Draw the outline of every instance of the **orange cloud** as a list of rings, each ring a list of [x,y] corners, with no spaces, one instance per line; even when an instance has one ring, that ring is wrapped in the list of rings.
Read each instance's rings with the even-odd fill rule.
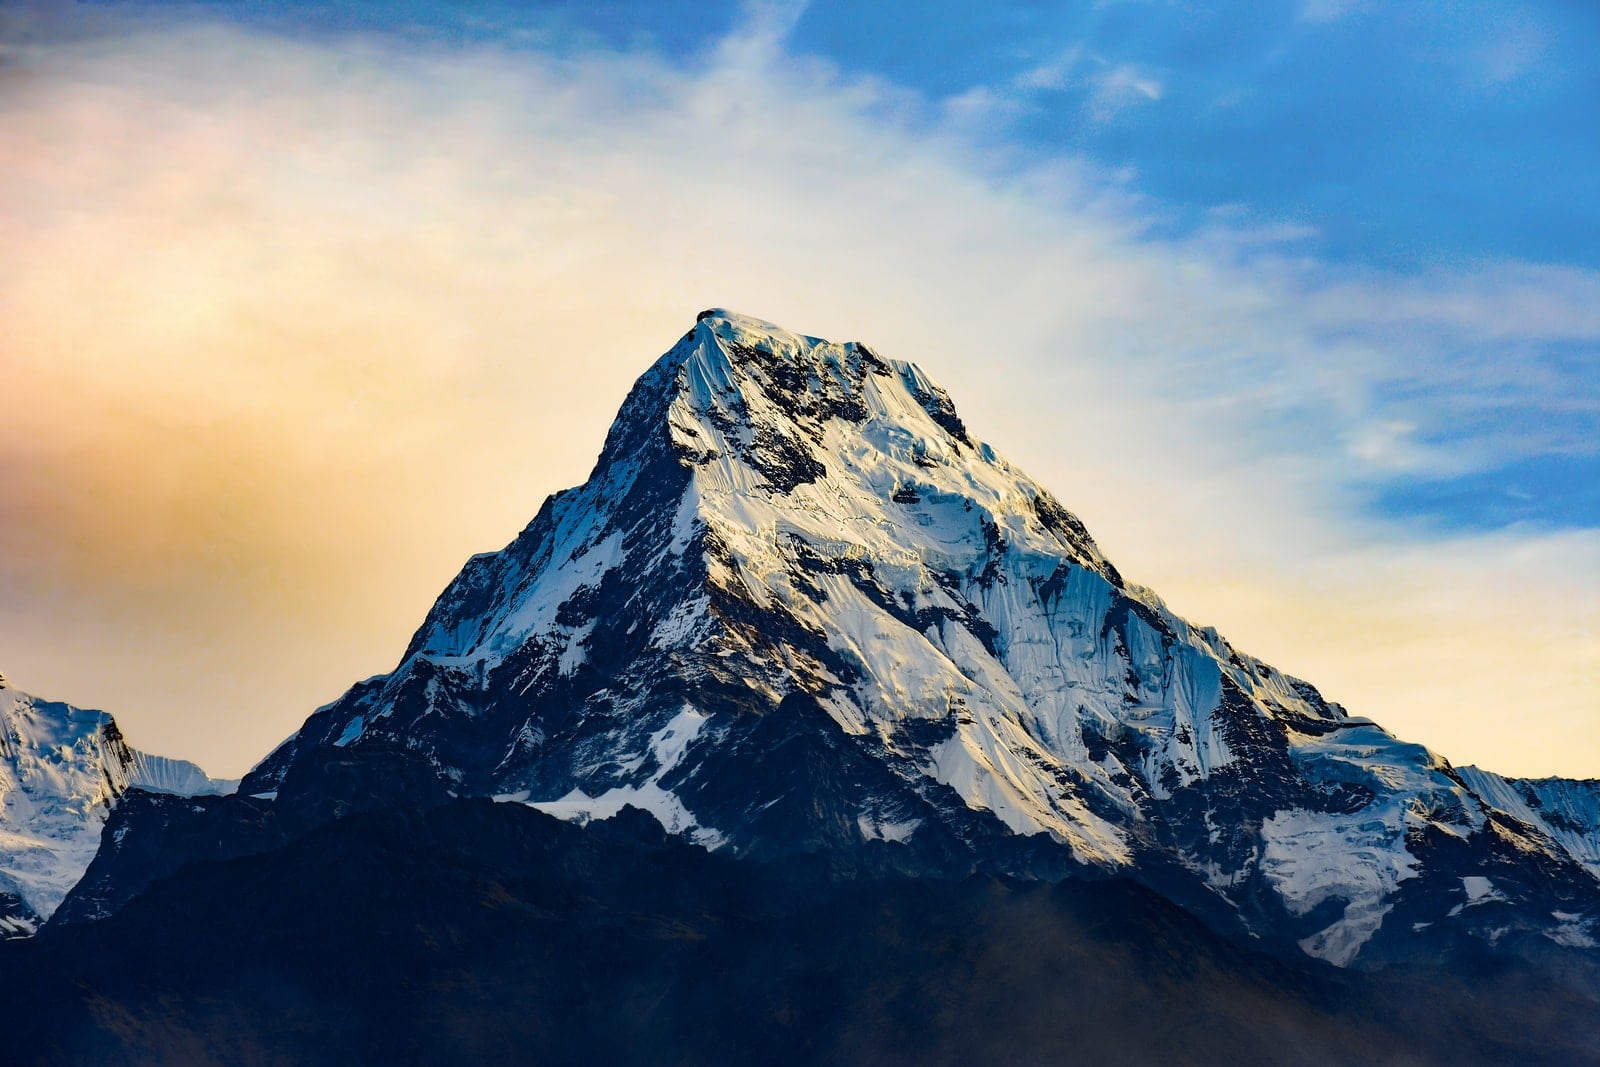
[[[954,131],[920,132],[893,117],[893,92],[789,65],[759,32],[697,72],[603,53],[562,62],[490,49],[448,53],[357,41],[319,44],[219,26],[120,25],[100,34],[22,42],[0,70],[0,355],[0,668],[25,688],[117,712],[136,743],[235,775],[357,676],[389,668],[436,593],[468,554],[504,544],[550,492],[581,480],[630,381],[708,305],[733,306],[811,333],[866,339],[944,379],[972,424],[1081,513],[1115,560],[1186,612],[1411,738],[1509,772],[1600,773],[1600,652],[1594,638],[1600,579],[1594,536],[1519,534],[1438,542],[1361,521],[1333,475],[1373,416],[1363,407],[1371,354],[1317,340],[1331,304],[1300,321],[1300,276],[1237,263],[1230,252],[1151,239],[1129,206],[1067,164],[1002,183]],[[1323,443],[1275,435],[1257,416],[1289,410],[1322,421]]]

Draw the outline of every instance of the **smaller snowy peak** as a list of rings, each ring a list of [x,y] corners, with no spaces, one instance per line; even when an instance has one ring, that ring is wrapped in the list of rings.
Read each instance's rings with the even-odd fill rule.
[[[106,713],[33,697],[0,682],[0,938],[30,934],[51,914],[81,877],[99,848],[101,831],[117,799],[130,788],[190,795],[231,792],[236,783],[212,779],[192,763],[148,755],[129,747],[113,718]]]
[[[1469,788],[1491,806],[1508,814],[1552,840],[1600,880],[1600,780],[1578,780],[1555,778],[1533,779],[1512,779],[1473,766],[1461,767],[1458,773]]]
[[[129,787],[152,792],[184,796],[229,795],[236,791],[240,780],[213,778],[197,765],[190,761],[154,755],[130,748],[128,752],[132,760],[128,783]]]

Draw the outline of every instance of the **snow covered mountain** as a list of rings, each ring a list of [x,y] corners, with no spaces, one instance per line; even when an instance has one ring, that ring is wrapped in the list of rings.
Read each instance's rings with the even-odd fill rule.
[[[711,849],[758,857],[821,851],[871,869],[931,874],[1118,875],[1136,878],[1226,931],[1283,953],[1364,966],[1473,946],[1592,947],[1600,919],[1594,787],[1580,783],[1515,783],[1451,766],[1168,611],[1153,593],[1125,582],[1074,515],[965,428],[946,393],[915,366],[724,311],[710,311],[637,382],[587,483],[554,496],[505,550],[474,557],[441,596],[393,673],[358,683],[247,775],[229,825],[299,824],[382,803],[383,793],[432,781],[439,794],[490,796],[581,822],[612,817],[627,804],[652,811],[667,829]],[[81,892],[79,915],[103,915],[136,881],[109,852]],[[164,810],[149,833],[201,839]]]
[[[106,713],[39,699],[10,688],[0,675],[0,939],[30,934],[55,911],[97,854],[104,825],[120,797],[131,789],[186,795],[230,792],[238,783],[211,779],[193,763],[146,754],[128,746],[114,720]]]

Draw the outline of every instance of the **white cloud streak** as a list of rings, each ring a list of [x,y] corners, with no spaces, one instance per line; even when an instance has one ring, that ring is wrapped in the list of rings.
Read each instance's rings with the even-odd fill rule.
[[[970,111],[975,103],[984,103],[997,112],[1021,109],[1023,100],[1040,91],[1084,90],[1083,115],[1092,122],[1102,124],[1112,121],[1118,114],[1134,106],[1160,101],[1165,95],[1165,84],[1157,75],[1135,64],[1113,61],[1089,51],[1080,44],[1067,49],[1051,60],[1025,71],[1002,90],[979,86],[951,99],[948,103],[959,110]]]
[[[1299,6],[1298,16],[1301,21],[1311,23],[1332,23],[1342,20],[1365,6],[1360,0],[1303,0]]]
[[[1489,352],[1479,374],[1511,373],[1491,356],[1494,343],[1595,335],[1600,279],[1540,266],[1407,280],[1329,280],[1315,264],[1267,257],[1249,237],[1157,240],[1125,199],[1070,161],[1003,178],[956,124],[933,132],[896,121],[897,91],[785,56],[781,20],[732,39],[703,67],[601,53],[560,59],[489,48],[438,52],[378,41],[304,42],[222,26],[166,26],[23,45],[0,73],[0,246],[28,251],[0,259],[6,399],[0,403],[0,631],[8,676],[47,694],[111,707],[139,742],[234,774],[354,677],[387,667],[432,597],[467,554],[506,542],[549,491],[580,481],[629,382],[707,306],[731,306],[816,335],[863,338],[945,380],[970,424],[1077,509],[1126,573],[1342,702],[1458,759],[1517,773],[1600,774],[1600,548],[1593,532],[1434,537],[1362,518],[1357,487],[1388,464],[1450,463],[1405,453],[1411,427],[1449,416],[1455,391],[1436,356],[1443,334]],[[1440,383],[1404,412],[1381,398],[1385,385],[1439,374]]]

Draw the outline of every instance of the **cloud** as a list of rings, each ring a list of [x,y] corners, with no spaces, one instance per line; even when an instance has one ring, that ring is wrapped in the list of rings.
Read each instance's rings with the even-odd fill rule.
[[[1162,81],[1130,64],[1114,64],[1090,77],[1093,88],[1087,107],[1088,114],[1097,122],[1106,122],[1120,112],[1133,105],[1162,100],[1165,91]]]
[[[1324,286],[1316,295],[1320,313],[1334,319],[1356,320],[1374,327],[1424,326],[1465,338],[1494,343],[1516,341],[1600,343],[1600,276],[1593,271],[1569,266],[1513,262],[1481,264],[1473,268],[1441,270],[1421,278],[1391,279]]]
[[[1494,20],[1486,41],[1473,54],[1476,80],[1483,88],[1492,88],[1516,81],[1538,68],[1546,53],[1548,44],[1545,32],[1527,16],[1514,16]]]
[[[1023,113],[1025,109],[1020,99],[1014,94],[985,85],[977,85],[945,98],[941,104],[943,116],[948,123],[958,128],[970,130],[981,130],[1003,121],[1012,119]]]
[[[1047,90],[1063,90],[1075,84],[1078,70],[1087,57],[1084,45],[1078,44],[1069,47],[1051,60],[1028,69],[1016,78],[1014,84],[1020,89]]]
[[[1096,124],[1106,124],[1127,108],[1161,100],[1165,94],[1165,85],[1159,77],[1136,64],[1112,61],[1077,44],[1064,50],[1048,62],[1031,67],[1015,77],[1003,90],[982,86],[954,99],[961,101],[1000,99],[1011,102],[1013,106],[1041,91],[1081,93],[1083,115]]]
[[[1408,736],[1512,772],[1595,773],[1600,560],[1593,531],[1438,538],[1363,516],[1364,486],[1408,464],[1472,463],[1427,436],[1513,370],[1491,352],[1592,335],[1592,274],[1536,265],[1403,279],[1335,277],[1226,219],[1190,239],[1159,238],[1137,202],[1072,158],[1007,172],[956,123],[929,128],[894,85],[851,79],[785,51],[782,8],[695,63],[600,51],[557,57],[485,44],[450,48],[373,37],[310,41],[218,23],[115,21],[94,35],[31,32],[0,71],[0,246],[27,252],[0,258],[0,337],[8,386],[0,407],[0,641],[19,685],[118,711],[138,743],[236,773],[356,676],[388,668],[433,597],[468,554],[504,544],[550,492],[581,480],[630,381],[707,306],[732,306],[817,335],[866,339],[945,380],[969,423],[1078,510],[1122,568],[1188,613]],[[1121,92],[1156,100],[1160,82],[1107,65]],[[1531,397],[1546,401],[1570,382],[1555,370]]]
[[[1331,23],[1344,19],[1365,6],[1362,0],[1302,0],[1299,9],[1298,16],[1301,21],[1311,23]]]

